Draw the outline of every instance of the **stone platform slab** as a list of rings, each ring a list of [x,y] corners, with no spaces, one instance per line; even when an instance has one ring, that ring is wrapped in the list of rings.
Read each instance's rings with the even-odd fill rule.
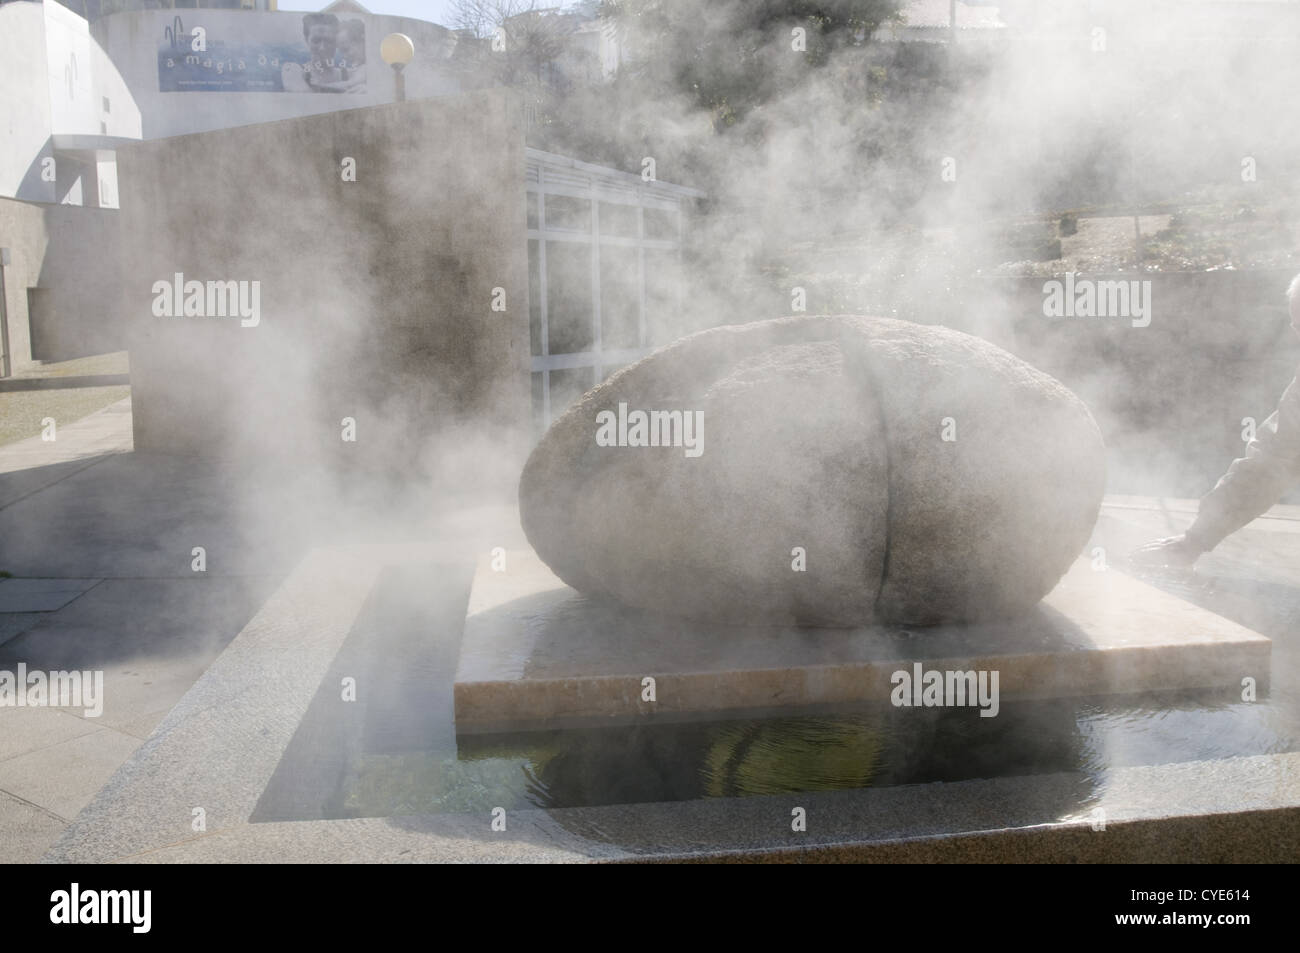
[[[1252,677],[1261,691],[1267,684],[1271,646],[1269,638],[1112,569],[1094,570],[1090,559],[1081,558],[1033,613],[1012,622],[923,628],[875,627],[853,629],[734,626],[699,623],[591,599],[564,585],[529,549],[506,552],[504,572],[493,570],[491,556],[481,559],[471,592],[455,687],[457,733],[552,727],[593,719],[633,719],[889,701],[897,670],[997,671],[1000,700],[1156,692],[1192,689],[1222,689],[1238,699],[1243,678]],[[654,678],[654,701],[644,701],[646,678]]]

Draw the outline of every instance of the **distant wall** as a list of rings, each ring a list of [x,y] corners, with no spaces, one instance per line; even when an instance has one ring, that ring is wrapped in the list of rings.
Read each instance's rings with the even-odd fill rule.
[[[1300,341],[1290,329],[1285,294],[1291,270],[1221,270],[1207,272],[1085,274],[1077,277],[1095,281],[1150,281],[1152,308],[1150,326],[1134,328],[1132,319],[1120,317],[1047,317],[1044,313],[1044,282],[1064,278],[971,276],[939,282],[922,272],[902,276],[877,294],[870,309],[842,301],[847,294],[833,281],[805,280],[810,311],[826,308],[818,302],[834,300],[834,309],[877,314],[928,324],[940,324],[985,338],[1062,381],[1088,403],[1102,430],[1108,449],[1110,492],[1198,497],[1208,491],[1233,459],[1244,453],[1243,417],[1263,423],[1300,366]],[[790,313],[789,286],[768,279],[751,283],[761,290],[746,299],[742,320]]]
[[[1124,317],[1048,317],[1044,315],[1045,278],[975,277],[943,289],[915,287],[900,289],[899,315],[928,323],[940,323],[990,339],[1066,383],[1088,403],[1097,418],[1111,452],[1111,488],[1113,492],[1198,496],[1209,490],[1231,460],[1243,453],[1242,419],[1265,420],[1300,364],[1300,342],[1290,330],[1285,291],[1292,274],[1289,270],[1221,270],[1210,272],[1086,274],[1077,277],[1097,281],[1150,281],[1150,326],[1138,327]]]
[[[1243,453],[1242,419],[1249,416],[1261,423],[1272,411],[1300,362],[1300,343],[1290,329],[1285,294],[1290,271],[1221,271],[1209,272],[1090,274],[1078,277],[1098,281],[1150,281],[1151,325],[1140,328],[1124,317],[1048,317],[1044,315],[1044,278],[972,278],[941,314],[917,301],[917,313],[993,340],[1066,383],[1091,406],[1111,450],[1111,488],[1117,492],[1198,496],[1209,490],[1230,461]]]
[[[118,306],[121,292],[120,213],[114,209],[57,205],[45,207],[47,247],[37,286],[43,289],[37,314],[32,316],[32,340],[33,358],[44,361],[58,361],[126,349],[124,329]]]
[[[12,371],[24,370],[35,361],[56,361],[125,349],[124,329],[117,308],[121,285],[117,214],[115,210],[31,203],[0,198],[0,247],[10,248],[11,262],[5,269],[5,292]]]
[[[235,456],[285,455],[316,460],[359,451],[369,461],[409,464],[468,450],[467,440],[491,439],[495,453],[509,455],[522,443],[529,418],[529,354],[522,114],[516,102],[500,91],[358,109],[142,143],[121,150],[124,298],[131,363],[136,447]],[[187,280],[260,281],[261,313],[258,327],[242,327],[239,318],[155,317],[153,282],[171,282],[176,272]],[[344,416],[357,419],[357,444],[339,439]],[[492,311],[493,288],[504,288],[507,311]],[[342,181],[341,162],[355,159],[356,182]]]

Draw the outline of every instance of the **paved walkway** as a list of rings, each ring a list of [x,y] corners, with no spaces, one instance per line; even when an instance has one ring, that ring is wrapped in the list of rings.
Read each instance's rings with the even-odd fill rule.
[[[265,473],[200,459],[133,450],[129,399],[61,428],[54,443],[34,438],[0,446],[0,574],[0,645],[0,671],[103,672],[103,713],[93,718],[79,708],[0,707],[0,862],[35,861],[252,618],[311,546],[423,537],[429,514],[406,511],[388,521],[379,515],[392,500],[346,491],[312,466]],[[481,522],[481,513],[466,510],[452,515],[472,527]],[[415,506],[427,506],[427,491],[412,485]],[[203,547],[205,567],[194,570],[194,548]]]
[[[48,441],[36,436],[0,446],[0,511],[40,489],[99,462],[109,455],[130,452],[133,448],[131,402],[128,398],[59,428],[55,441]]]
[[[27,708],[0,708],[0,854],[0,862],[35,861],[94,790],[139,743],[139,736],[98,726],[93,720],[62,710]],[[0,511],[12,507],[36,493],[115,454],[132,450],[130,403],[129,398],[63,427],[53,443],[36,436],[0,447]],[[100,579],[62,580],[0,579],[0,648],[28,631],[50,621],[50,617],[100,583]]]
[[[245,529],[263,518],[228,490],[227,475],[179,458],[133,453],[129,398],[59,429],[56,442],[32,438],[0,446],[0,569],[13,577],[0,579],[0,671],[15,672],[21,662],[29,672],[102,671],[105,686],[103,714],[92,718],[82,708],[0,707],[0,862],[35,861],[259,608],[293,558],[293,546],[262,545]],[[192,548],[201,544],[209,555],[205,573],[193,571]]]

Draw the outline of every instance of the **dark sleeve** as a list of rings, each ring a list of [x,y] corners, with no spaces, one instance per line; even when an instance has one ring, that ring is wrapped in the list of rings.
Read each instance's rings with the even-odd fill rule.
[[[1244,456],[1234,461],[1212,490],[1200,502],[1197,518],[1187,533],[1188,539],[1205,550],[1212,549],[1224,538],[1242,527],[1274,505],[1283,494],[1300,479],[1300,374],[1286,389],[1275,412],[1259,426],[1254,439],[1249,442]]]

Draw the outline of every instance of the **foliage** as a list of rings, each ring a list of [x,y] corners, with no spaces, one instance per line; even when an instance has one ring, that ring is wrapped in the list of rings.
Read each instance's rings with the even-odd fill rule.
[[[626,71],[646,85],[687,95],[696,106],[714,114],[716,129],[734,125],[752,109],[784,93],[808,73],[827,67],[836,51],[865,46],[882,23],[899,18],[900,0],[749,0],[707,4],[677,0],[603,0],[601,12],[627,40],[633,55]],[[796,54],[794,30],[803,29],[804,50]]]

